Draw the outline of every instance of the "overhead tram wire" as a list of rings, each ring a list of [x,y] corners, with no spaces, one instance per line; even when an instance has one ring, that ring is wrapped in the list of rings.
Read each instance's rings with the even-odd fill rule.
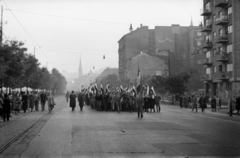
[[[37,43],[28,32],[18,19],[8,6],[4,0],[2,0],[5,5],[14,17],[23,29],[26,33],[36,45],[38,47],[41,49]],[[48,59],[45,53],[41,50],[41,51],[45,56],[47,60],[48,63]]]
[[[52,15],[48,14],[38,13],[23,11],[15,10],[10,10],[12,11],[21,13],[30,14],[45,16],[53,17],[57,18],[61,18],[74,20],[87,21],[92,22],[105,23],[109,24],[122,25],[130,25],[126,23],[115,22],[107,21],[94,20],[90,19],[84,19],[71,17],[67,17],[58,15]]]

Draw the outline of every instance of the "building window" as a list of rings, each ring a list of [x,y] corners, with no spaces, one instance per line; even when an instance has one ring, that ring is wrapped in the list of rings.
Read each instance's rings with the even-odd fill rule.
[[[232,13],[232,7],[229,7],[228,10],[228,15]]]
[[[227,72],[232,72],[233,70],[233,64],[228,64],[227,67]]]
[[[216,55],[216,49],[213,49],[213,55]]]
[[[197,36],[202,36],[202,32],[197,32]]]
[[[233,45],[231,44],[229,45],[227,45],[227,53],[231,53],[233,50]]]
[[[214,67],[213,70],[214,68],[214,73],[216,73],[217,72],[216,67],[215,65]]]
[[[211,52],[209,51],[207,52],[206,53],[206,58],[210,58],[211,56]]]
[[[223,36],[223,29],[219,29],[219,36]]]
[[[213,15],[213,22],[217,21],[216,20],[216,15]]]
[[[197,41],[197,46],[201,46],[201,41]]]
[[[232,33],[232,25],[229,25],[228,28],[228,33]]]
[[[210,69],[211,70],[210,68],[206,68],[206,74],[210,74],[211,73]]]
[[[216,37],[216,32],[213,32],[213,39],[217,38]]]
[[[222,72],[222,65],[219,65],[219,72]]]

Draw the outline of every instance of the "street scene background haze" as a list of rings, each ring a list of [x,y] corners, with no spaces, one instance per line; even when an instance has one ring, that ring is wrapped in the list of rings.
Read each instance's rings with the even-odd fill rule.
[[[15,38],[16,40],[23,41],[28,49],[28,53],[34,54],[34,46],[36,57],[43,66],[47,66],[48,69],[56,68],[61,72],[66,69],[69,72],[77,72],[80,58],[80,56],[82,61],[83,73],[87,73],[91,70],[95,72],[100,69],[108,67],[118,67],[118,40],[129,31],[130,24],[132,24],[134,30],[142,24],[149,27],[150,29],[156,26],[170,26],[173,24],[180,24],[180,26],[190,26],[191,17],[195,26],[201,22],[200,10],[202,6],[202,0],[50,0],[6,0],[1,2],[4,8],[3,15],[4,27],[3,25],[4,40],[8,39],[10,40]],[[104,54],[106,58],[103,59]]]

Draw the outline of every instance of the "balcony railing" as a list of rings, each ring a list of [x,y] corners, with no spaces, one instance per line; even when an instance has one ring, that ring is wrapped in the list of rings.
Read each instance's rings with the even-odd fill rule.
[[[203,65],[211,65],[212,63],[212,59],[210,58],[206,58],[201,60],[200,61],[199,59],[198,64]]]
[[[206,49],[211,49],[213,45],[212,46],[212,42],[205,42],[204,44],[203,42],[203,47],[201,48]]]
[[[219,54],[215,56],[215,60],[218,62],[228,62],[229,60],[228,55],[225,53],[219,53]]]
[[[217,43],[222,43],[223,44],[228,43],[228,38],[227,34],[224,34],[220,35],[217,39]]]
[[[212,30],[212,24],[209,24],[203,27],[201,32],[211,32]]]
[[[208,82],[212,81],[212,75],[211,74],[207,74],[202,77],[202,81],[204,81]]]
[[[215,7],[227,7],[228,5],[228,1],[230,0],[215,0]]]
[[[205,7],[200,10],[200,14],[203,16],[210,16],[212,13],[211,7],[207,6],[208,7]]]
[[[214,74],[213,77],[214,80],[220,80],[224,81],[229,80],[229,72],[218,72]]]
[[[226,15],[222,15],[216,18],[216,25],[227,25],[228,23],[228,16]]]

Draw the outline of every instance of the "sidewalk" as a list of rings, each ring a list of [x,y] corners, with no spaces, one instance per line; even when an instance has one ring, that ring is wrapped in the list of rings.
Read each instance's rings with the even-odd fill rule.
[[[21,110],[20,114],[16,115],[12,115],[12,116],[8,122],[3,122],[1,119],[0,124],[0,149],[1,149],[13,139],[21,133],[27,128],[38,120],[42,117],[47,113],[47,110],[43,111],[45,112],[40,111],[36,111],[30,112],[30,110],[29,110],[25,113],[24,114]]]
[[[228,107],[227,105],[222,105],[220,110],[218,110],[215,112],[213,112],[213,114],[216,113],[224,114],[225,115],[229,115],[228,112],[229,112]],[[166,100],[162,101],[161,102],[161,103],[167,105],[171,106],[176,106],[180,107],[179,103],[174,103],[176,104],[172,105],[172,103]],[[207,104],[207,108],[204,110],[207,112],[211,112],[211,105],[209,104]],[[240,116],[240,112],[239,115],[236,110],[234,111],[233,112],[233,116]],[[185,109],[189,109],[191,108],[187,108]],[[201,109],[199,108],[198,108],[199,110]]]

